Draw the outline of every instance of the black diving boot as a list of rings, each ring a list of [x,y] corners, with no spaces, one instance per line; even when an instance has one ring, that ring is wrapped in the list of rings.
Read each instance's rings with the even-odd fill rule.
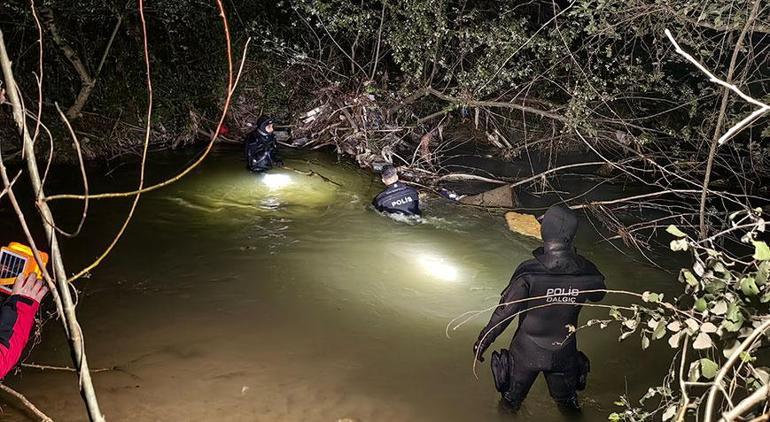
[[[515,398],[511,392],[506,392],[501,394],[502,398],[501,402],[503,403],[508,410],[514,413],[518,412],[520,410],[523,400]]]
[[[577,416],[581,415],[581,408],[576,395],[568,399],[562,400],[556,400],[556,403],[561,413],[567,416]]]

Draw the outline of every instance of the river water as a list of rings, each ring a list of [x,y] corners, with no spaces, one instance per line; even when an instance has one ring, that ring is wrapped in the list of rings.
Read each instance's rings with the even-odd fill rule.
[[[383,187],[372,175],[324,154],[295,154],[286,161],[292,167],[257,176],[246,171],[236,151],[215,152],[201,167],[176,184],[144,196],[131,226],[110,257],[85,280],[79,281],[79,315],[92,368],[116,368],[93,376],[102,408],[109,420],[278,421],[443,421],[562,420],[548,395],[543,378],[538,379],[518,417],[500,407],[487,362],[478,366],[478,381],[472,371],[472,346],[489,313],[445,336],[446,324],[458,314],[494,305],[518,262],[529,258],[538,241],[508,232],[501,214],[459,206],[439,198],[426,198],[423,208],[428,218],[420,224],[397,222],[373,212],[368,201]],[[666,374],[670,352],[664,342],[642,353],[637,336],[618,344],[618,327],[581,331],[578,344],[593,362],[588,388],[582,395],[585,421],[605,420],[620,393],[637,398]],[[598,238],[589,224],[583,224],[577,244],[582,254],[594,261],[606,276],[610,289],[671,290],[675,277],[642,264],[632,255],[625,255]],[[6,380],[57,421],[85,419],[74,373],[27,368]],[[106,246],[126,213],[126,202],[93,202],[83,235],[63,245],[69,272],[77,271]],[[53,365],[71,365],[59,322],[50,320],[26,362]],[[107,180],[93,190],[126,189],[137,179],[134,170],[119,169]],[[158,179],[185,165],[186,156],[151,165],[148,177]],[[80,210],[74,202],[56,208],[64,225],[76,223]],[[64,171],[53,177],[53,189],[72,190],[77,177]],[[6,208],[0,233],[14,233],[11,218]],[[492,348],[506,347],[514,330],[513,324]],[[605,309],[584,309],[583,319],[608,315]],[[608,296],[606,303],[627,303],[626,299]],[[21,420],[19,415],[6,408],[8,418]]]

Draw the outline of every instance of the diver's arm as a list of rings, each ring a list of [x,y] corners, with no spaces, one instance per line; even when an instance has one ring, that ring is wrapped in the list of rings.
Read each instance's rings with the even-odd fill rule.
[[[601,291],[597,292],[590,293],[587,299],[592,302],[598,302],[602,300],[606,295],[606,291]],[[591,288],[591,290],[606,290],[606,286],[604,277],[602,274],[599,279]]]
[[[277,146],[277,143],[274,139],[270,144],[270,158],[272,163],[279,167],[282,167],[284,163],[280,156]]]
[[[480,358],[484,352],[509,325],[517,314],[526,308],[527,304],[521,300],[527,298],[529,294],[529,286],[525,279],[519,277],[513,279],[507,288],[502,292],[500,303],[495,309],[488,324],[481,331],[474,347],[474,354]]]
[[[375,197],[372,202],[372,205],[377,211],[382,212],[387,212],[386,201],[388,195],[388,191],[387,190],[380,193],[376,196]]]
[[[246,157],[247,162],[249,162],[251,158],[251,151],[252,149],[249,142],[249,139],[245,137],[243,140],[244,153],[245,159]]]

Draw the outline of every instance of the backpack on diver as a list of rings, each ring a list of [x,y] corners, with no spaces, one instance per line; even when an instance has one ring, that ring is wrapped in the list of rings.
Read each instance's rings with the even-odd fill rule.
[[[586,355],[580,350],[577,357],[578,371],[578,380],[576,388],[579,391],[584,391],[587,385],[587,378],[590,371],[590,361]]]
[[[491,357],[491,368],[496,388],[498,392],[503,393],[507,392],[510,387],[512,368],[513,363],[508,350],[506,349],[502,349],[499,351],[493,351]]]

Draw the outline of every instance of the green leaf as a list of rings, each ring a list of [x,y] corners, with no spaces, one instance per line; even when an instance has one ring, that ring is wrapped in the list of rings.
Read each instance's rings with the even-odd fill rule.
[[[714,262],[713,268],[714,272],[716,272],[722,274],[728,273],[729,271],[724,265],[722,262],[716,262],[715,264]]]
[[[760,261],[765,261],[770,260],[770,249],[766,243],[762,241],[752,241],[755,248],[755,252],[753,258]]]
[[[623,317],[619,310],[615,307],[613,306],[609,311],[609,316],[616,320],[620,320],[624,318]]]
[[[677,406],[673,405],[668,407],[662,415],[662,421],[666,421],[671,419],[676,415],[677,411]]]
[[[676,237],[681,238],[686,237],[686,234],[679,229],[675,226],[673,225],[669,225],[666,230],[668,233]]]
[[[731,344],[727,346],[722,350],[722,354],[725,358],[729,358],[733,353],[739,346],[740,344],[737,340],[733,340]]]
[[[668,342],[671,348],[675,348],[674,349],[679,347],[680,340],[684,331],[680,331],[670,336]]]
[[[697,311],[702,312],[706,310],[707,308],[707,303],[705,299],[703,298],[699,298],[694,304],[694,309]]]
[[[701,371],[701,375],[707,379],[713,379],[716,375],[719,369],[718,364],[711,360],[707,358],[703,358],[699,360]]]
[[[713,308],[711,308],[711,313],[715,315],[723,315],[727,313],[727,304],[728,303],[723,300],[721,300],[715,304]]]
[[[741,280],[740,285],[741,290],[745,296],[755,296],[759,293],[759,289],[755,282],[755,279],[752,277],[746,277]]]
[[[653,338],[656,340],[660,339],[665,336],[666,332],[666,325],[664,320],[661,320],[657,325],[653,333]]]
[[[755,280],[757,285],[761,286],[767,283],[770,278],[770,261],[764,261],[759,264],[758,270],[755,276]]]
[[[708,349],[714,345],[709,335],[703,332],[698,334],[695,340],[692,344],[693,349],[698,350]]]
[[[743,325],[744,321],[744,317],[739,308],[737,304],[733,303],[728,304],[728,310],[726,314],[726,318],[722,325],[727,331],[732,332],[736,332],[740,330]]]
[[[725,320],[722,325],[728,332],[732,332],[733,333],[737,332],[742,328],[743,324],[743,320],[738,321],[734,322],[729,321]]]
[[[705,286],[705,290],[709,293],[715,294],[721,292],[725,289],[726,285],[723,281],[717,280],[713,280]]]
[[[696,286],[698,285],[698,281],[696,277],[688,270],[683,270],[682,273],[687,284],[691,286]]]
[[[643,301],[651,303],[656,303],[660,302],[661,295],[647,291],[645,291],[642,295],[642,297]]]
[[[761,303],[765,303],[770,302],[770,291],[766,292],[761,296],[760,301]]]
[[[682,238],[676,240],[672,240],[670,243],[670,249],[673,251],[686,251],[688,248],[688,244],[686,239]]]
[[[641,339],[641,344],[642,350],[646,350],[649,347],[650,343],[650,339],[645,335],[643,335]]]

